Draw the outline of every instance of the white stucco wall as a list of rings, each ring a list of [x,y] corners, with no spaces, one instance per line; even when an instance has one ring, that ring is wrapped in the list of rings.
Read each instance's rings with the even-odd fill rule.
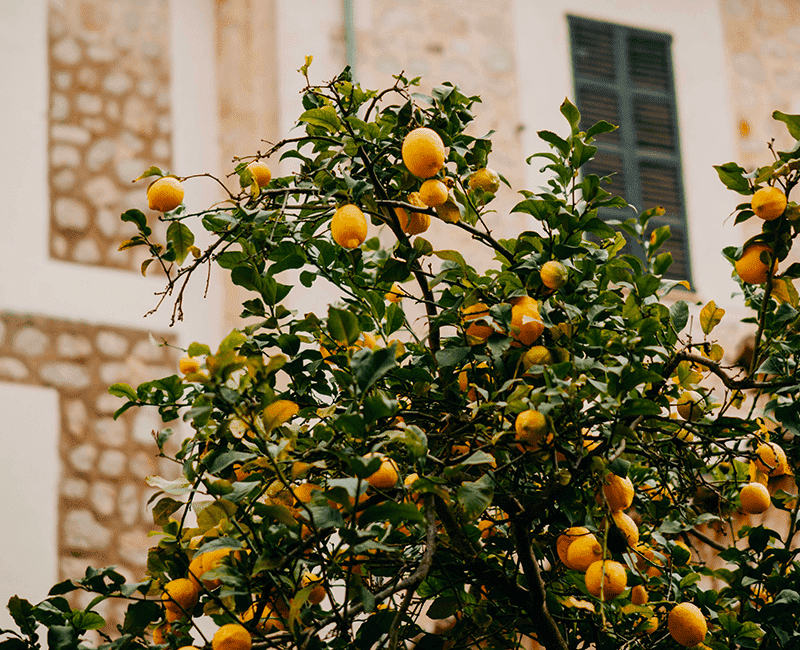
[[[731,268],[719,253],[724,246],[741,244],[746,237],[726,218],[738,202],[737,197],[721,184],[712,165],[734,160],[733,128],[721,20],[717,0],[672,0],[668,2],[649,0],[551,0],[547,1],[517,0],[515,4],[518,65],[525,155],[548,149],[535,133],[544,129],[564,133],[566,122],[558,110],[565,96],[574,99],[567,15],[574,15],[667,33],[673,36],[672,52],[676,82],[677,108],[694,290],[699,301],[713,299],[719,304],[729,306],[739,303],[730,296],[738,287],[730,278]],[[536,163],[527,170],[527,186],[533,188],[542,184]]]
[[[60,422],[58,396],[55,390],[0,382],[0,466],[0,520],[4,523],[0,544],[0,628],[16,628],[6,608],[9,598],[15,594],[33,603],[43,600],[58,578],[56,557],[58,488],[60,473],[57,438]]]

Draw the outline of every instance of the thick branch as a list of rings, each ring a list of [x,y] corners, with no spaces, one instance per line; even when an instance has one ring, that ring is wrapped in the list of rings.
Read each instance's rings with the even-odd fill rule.
[[[698,354],[681,351],[676,353],[672,363],[669,364],[665,370],[669,370],[669,374],[665,374],[665,379],[673,371],[680,361],[686,360],[704,366],[713,374],[720,378],[726,387],[733,390],[760,389],[774,389],[794,384],[795,382],[789,379],[778,381],[757,381],[749,379],[739,380],[734,379],[724,371],[720,363]]]
[[[516,548],[525,575],[529,585],[525,607],[531,616],[531,620],[537,629],[537,640],[548,649],[568,650],[569,649],[547,607],[546,600],[546,588],[537,561],[533,556],[528,528],[515,522],[512,525]]]

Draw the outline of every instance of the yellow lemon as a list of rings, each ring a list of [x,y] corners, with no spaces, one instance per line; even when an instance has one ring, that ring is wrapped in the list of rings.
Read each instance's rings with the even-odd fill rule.
[[[632,604],[639,606],[646,605],[649,599],[649,596],[647,591],[643,585],[637,585],[632,588],[630,598]]]
[[[523,366],[526,372],[533,366],[540,365],[548,365],[552,364],[554,360],[552,354],[546,347],[540,345],[531,347],[524,355],[522,359]]]
[[[692,647],[703,641],[706,635],[708,630],[706,621],[700,609],[692,603],[680,603],[671,610],[668,617],[668,630],[675,641],[686,647]]]
[[[416,212],[412,212],[410,217],[405,209],[401,208],[395,208],[395,212],[397,216],[401,229],[408,235],[415,235],[423,233],[430,227],[430,215],[426,213]],[[408,195],[408,202],[419,207],[426,207],[419,197],[419,194],[415,192]]]
[[[528,446],[538,447],[547,431],[548,426],[545,416],[537,410],[529,409],[518,414],[515,421],[516,440]]]
[[[180,578],[169,582],[164,586],[164,592],[162,596],[167,615],[167,621],[174,621],[179,619],[186,615],[190,615],[192,610],[198,602],[200,593],[199,588],[193,580],[184,578]]]
[[[420,188],[419,193],[419,197],[424,204],[429,207],[436,207],[442,205],[447,201],[449,192],[447,187],[442,181],[435,179],[429,179],[424,182]]]
[[[389,292],[386,293],[384,297],[389,302],[396,304],[401,302],[405,294],[400,286],[395,282]]]
[[[620,563],[612,560],[599,560],[594,562],[586,569],[585,582],[588,592],[598,598],[605,600],[613,599],[624,591],[627,587],[627,573],[624,566]]]
[[[772,257],[772,249],[767,244],[761,243],[754,243],[744,248],[742,255],[735,263],[735,270],[743,282],[750,284],[761,284],[767,281],[770,266],[761,259],[762,253],[767,253]],[[774,269],[777,269],[777,259],[774,262]]]
[[[446,202],[440,205],[435,208],[438,218],[447,223],[456,223],[460,222],[461,212],[458,205],[452,196],[448,195]]]
[[[262,188],[269,184],[272,178],[271,171],[267,164],[261,161],[254,161],[247,165],[247,169],[251,174],[254,180],[256,181],[260,188]]]
[[[611,511],[614,512],[626,509],[630,507],[632,503],[634,495],[634,489],[631,481],[629,477],[622,478],[610,471],[605,478],[602,490]]]
[[[779,218],[785,211],[787,204],[787,198],[784,192],[776,187],[765,187],[756,191],[751,200],[751,207],[756,216],[766,221],[770,221]]]
[[[200,368],[199,362],[191,357],[185,356],[180,359],[179,364],[179,369],[182,374],[187,375],[199,372]]]
[[[375,472],[366,479],[371,486],[377,489],[389,489],[393,487],[397,484],[399,478],[397,465],[393,460],[380,454],[374,453],[365,457],[365,461],[377,456],[381,458],[381,465]]]
[[[686,421],[695,421],[701,419],[704,413],[703,405],[704,401],[701,395],[692,391],[686,391],[679,396],[677,403],[677,410],[679,415]]]
[[[182,203],[184,196],[184,190],[181,183],[177,178],[171,177],[162,177],[149,186],[147,193],[148,205],[151,210],[163,212],[169,212],[177,208]]]
[[[482,168],[472,173],[468,179],[468,184],[471,189],[480,189],[484,191],[496,194],[500,186],[500,177],[496,172],[489,168]]]
[[[612,512],[612,517],[617,526],[627,540],[629,547],[634,548],[638,544],[639,538],[639,530],[632,518],[622,511]]]
[[[567,552],[567,560],[565,563],[569,568],[581,571],[586,571],[591,564],[602,559],[602,547],[596,538],[593,534],[587,534],[576,538],[569,546]]]
[[[766,486],[758,482],[752,482],[743,486],[740,492],[741,510],[748,514],[760,514],[766,512],[769,508],[771,504],[770,494]]]
[[[437,174],[444,167],[445,155],[444,143],[438,133],[430,128],[422,127],[413,130],[405,136],[402,146],[402,159],[407,169],[413,174],[421,178],[429,178]]]
[[[540,317],[538,301],[528,296],[523,296],[512,299],[511,329],[512,337],[524,346],[531,346],[536,339],[544,332],[544,325]]]
[[[754,461],[758,470],[771,477],[784,475],[789,473],[788,461],[785,452],[780,446],[773,442],[764,442],[759,444],[756,450],[756,457]]]
[[[544,285],[551,290],[557,290],[565,284],[568,278],[568,270],[566,266],[557,261],[552,260],[545,263],[540,270],[540,276]]]
[[[361,209],[351,203],[338,208],[333,217],[330,225],[331,235],[334,241],[341,246],[348,249],[353,249],[358,247],[365,241],[368,231],[366,219]]]
[[[559,557],[564,564],[567,564],[567,554],[570,545],[579,537],[592,534],[586,527],[571,527],[563,532],[557,539],[557,553]]]
[[[219,628],[212,639],[212,650],[250,650],[252,643],[252,638],[249,632],[242,625],[236,624],[226,624]]]
[[[295,403],[289,400],[277,400],[267,406],[264,410],[262,415],[264,426],[268,432],[285,423],[297,414],[299,410],[299,406]]]
[[[462,321],[470,323],[465,332],[469,340],[469,343],[473,345],[485,343],[494,330],[481,318],[489,316],[489,307],[483,303],[476,303],[462,309]]]

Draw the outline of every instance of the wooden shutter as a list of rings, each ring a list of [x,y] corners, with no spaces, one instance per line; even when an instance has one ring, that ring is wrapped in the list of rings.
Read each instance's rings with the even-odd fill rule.
[[[665,224],[669,225],[672,236],[661,249],[671,252],[674,260],[667,277],[690,280],[690,265],[671,56],[671,38],[667,35],[569,16],[576,101],[582,116],[581,126],[583,130],[602,119],[621,126],[617,131],[598,137],[598,155],[583,168],[585,173],[613,176],[609,191],[625,198],[640,211],[659,205],[665,209],[664,216],[651,220],[648,231]],[[626,218],[620,211],[609,211],[601,215],[605,218]],[[631,242],[627,251],[643,256],[642,248]]]

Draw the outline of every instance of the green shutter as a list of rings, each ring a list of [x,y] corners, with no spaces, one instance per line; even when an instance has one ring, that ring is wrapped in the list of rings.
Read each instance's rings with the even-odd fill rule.
[[[625,198],[640,211],[659,205],[665,209],[664,216],[650,220],[648,233],[661,225],[669,224],[672,236],[661,249],[673,253],[674,263],[667,274],[669,278],[690,280],[690,264],[676,112],[676,103],[671,56],[671,39],[669,35],[571,16],[569,20],[576,102],[582,116],[582,130],[602,119],[621,126],[617,131],[600,136],[597,141],[598,154],[584,169],[586,173],[614,176],[609,191]],[[644,256],[638,244],[631,243],[628,251]],[[607,218],[619,218],[621,214],[617,211],[602,215]]]

